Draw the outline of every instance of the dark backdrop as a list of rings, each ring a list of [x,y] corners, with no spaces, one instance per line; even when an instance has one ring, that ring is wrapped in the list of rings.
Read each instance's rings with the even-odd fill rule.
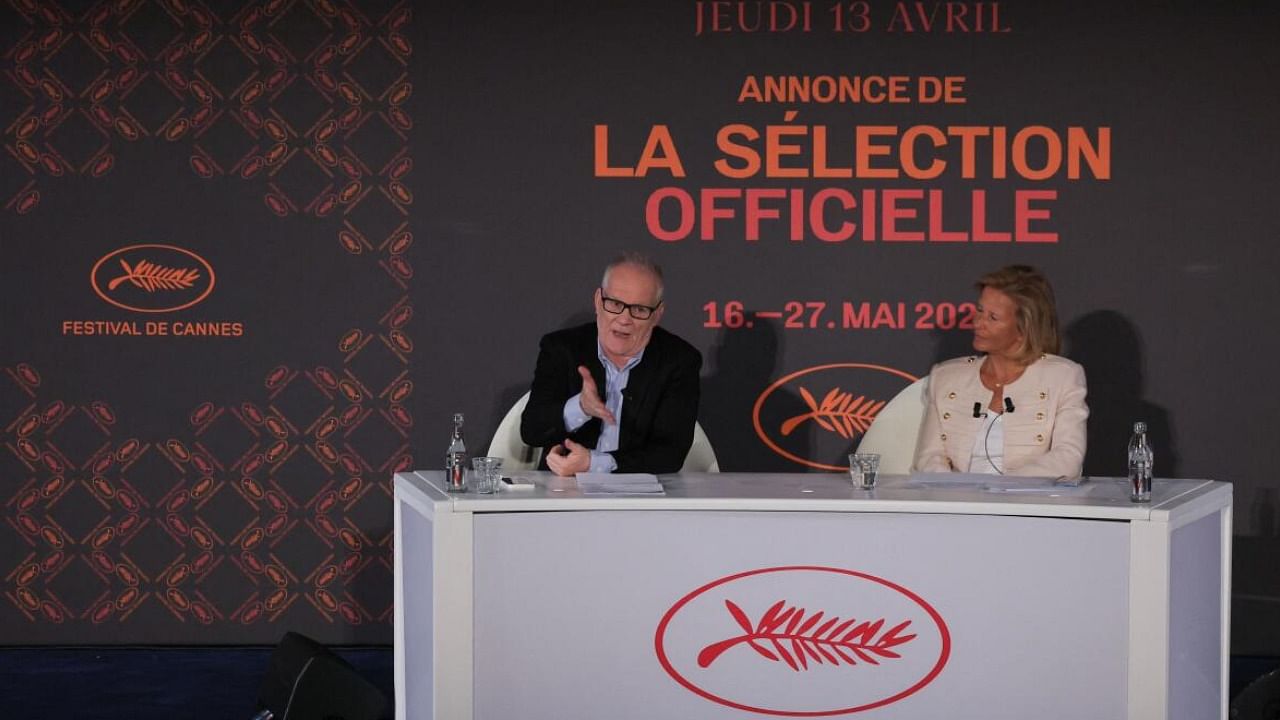
[[[1263,379],[1272,355],[1277,256],[1268,211],[1276,186],[1276,12],[1266,3],[953,3],[967,14],[947,25],[947,3],[447,2],[11,2],[0,6],[4,314],[0,385],[3,617],[6,642],[273,642],[286,626],[334,643],[390,640],[390,475],[395,468],[437,466],[453,411],[466,412],[468,441],[477,452],[528,383],[540,334],[585,318],[601,265],[624,248],[648,252],[667,270],[667,326],[704,351],[702,422],[725,470],[823,470],[854,445],[874,410],[822,405],[827,396],[886,400],[938,360],[967,352],[966,318],[976,276],[1011,261],[1040,265],[1055,281],[1067,354],[1087,367],[1091,408],[1088,474],[1119,475],[1130,423],[1144,418],[1155,430],[1158,475],[1231,480],[1236,492],[1235,653],[1274,653],[1280,646],[1275,597],[1276,484],[1268,471],[1276,394]],[[977,143],[975,177],[964,177],[957,144],[916,143],[919,162],[948,161],[938,177],[810,177],[820,154],[833,168],[852,165],[856,127],[1005,127],[1109,139],[1101,173],[993,176],[991,142]],[[717,201],[732,214],[702,240],[700,208],[688,238],[663,241],[646,220],[646,204],[664,187],[699,196],[709,189],[853,192],[856,210],[826,204],[823,223],[859,222],[859,235],[838,243],[818,239],[806,204],[795,241],[788,200],[763,201],[780,212],[749,241],[743,199]],[[1052,242],[936,242],[927,200],[900,199],[899,231],[923,233],[925,241],[884,241],[883,204],[874,242],[862,235],[864,191],[940,192],[944,231],[974,231],[973,192],[985,192],[985,227],[1012,231],[1017,192],[1055,193],[1031,231],[1057,235]],[[745,79],[905,76],[908,102],[740,100]],[[782,139],[781,171],[732,178],[717,170],[717,133],[730,124]],[[655,125],[670,135],[645,177],[603,177],[596,127],[607,126],[608,167],[635,167]],[[955,103],[920,103],[920,77],[963,77]],[[1030,141],[1025,157],[1034,169],[1050,161],[1043,140]],[[890,149],[873,167],[902,168],[897,141],[877,141]],[[663,202],[661,228],[679,225],[675,201]],[[71,321],[112,321],[90,336]],[[662,168],[674,146],[684,174]],[[787,30],[787,7],[811,19]],[[230,336],[174,335],[212,327]]]

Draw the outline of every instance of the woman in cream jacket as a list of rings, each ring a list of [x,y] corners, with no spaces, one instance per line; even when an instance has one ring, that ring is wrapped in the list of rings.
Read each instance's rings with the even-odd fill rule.
[[[1052,289],[1044,275],[1034,268],[1015,264],[985,275],[976,283],[980,293],[975,320],[973,347],[984,356],[963,357],[940,363],[931,370],[927,387],[927,404],[913,469],[925,472],[981,472],[1025,476],[1076,477],[1081,474],[1086,444],[1086,382],[1082,366],[1058,355],[1060,339]]]

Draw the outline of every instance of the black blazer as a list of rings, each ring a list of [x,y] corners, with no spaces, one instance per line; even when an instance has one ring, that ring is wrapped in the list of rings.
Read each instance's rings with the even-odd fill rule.
[[[612,452],[619,472],[675,473],[681,468],[691,446],[699,405],[701,355],[692,345],[659,327],[655,327],[640,363],[631,369],[624,395],[618,450]],[[594,417],[571,434],[566,430],[562,411],[567,400],[581,391],[582,380],[576,368],[587,366],[603,396],[606,387],[604,366],[599,361],[596,324],[592,323],[547,334],[542,338],[528,403],[521,418],[521,437],[530,446],[548,448],[563,442],[566,437],[589,448],[596,447],[604,422]],[[540,468],[546,469],[545,453]]]

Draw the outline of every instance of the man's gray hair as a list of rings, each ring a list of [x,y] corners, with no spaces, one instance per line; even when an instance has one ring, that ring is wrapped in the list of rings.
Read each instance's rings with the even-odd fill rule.
[[[625,265],[631,266],[649,273],[657,280],[657,294],[656,301],[662,301],[664,292],[663,274],[660,266],[648,257],[638,252],[632,251],[626,251],[615,257],[606,267],[602,275],[601,288],[607,287],[610,273],[614,268]]]

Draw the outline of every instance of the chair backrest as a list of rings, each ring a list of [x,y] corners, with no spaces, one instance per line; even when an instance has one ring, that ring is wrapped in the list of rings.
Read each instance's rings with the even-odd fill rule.
[[[719,473],[720,471],[715,453],[707,437],[700,424],[695,422],[693,443],[681,468],[681,472],[700,472]]]
[[[1280,716],[1280,670],[1274,670],[1256,679],[1235,695],[1230,704],[1229,717],[1233,720],[1273,720]]]
[[[536,469],[541,459],[541,449],[525,445],[520,436],[520,419],[529,398],[527,391],[506,414],[496,430],[487,452],[488,456],[504,458],[502,470],[516,472]],[[719,472],[718,461],[707,437],[700,424],[695,423],[693,444],[681,469],[682,472]]]
[[[391,717],[391,703],[380,689],[358,674],[350,664],[314,640],[294,632],[287,632],[270,657],[268,671],[262,682],[258,697],[258,708],[266,710],[253,717],[272,716],[281,720],[324,720],[330,718],[342,718],[346,720],[385,720]]]
[[[902,474],[909,473],[916,451],[920,427],[926,407],[926,398],[924,394],[926,378],[921,378],[901,391],[881,409],[858,445],[857,453],[880,453],[880,472],[886,474]]]
[[[529,393],[525,392],[516,402],[503,418],[495,432],[487,453],[488,456],[503,458],[502,471],[507,472],[516,472],[536,469],[541,459],[541,449],[524,444],[520,435],[520,427],[521,417],[529,398]]]

